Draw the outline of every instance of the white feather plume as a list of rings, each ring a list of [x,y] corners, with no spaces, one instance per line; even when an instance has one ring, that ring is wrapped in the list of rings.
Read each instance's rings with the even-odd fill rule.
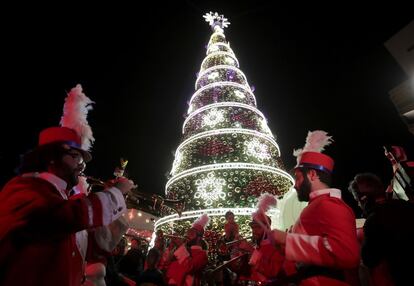
[[[257,208],[260,212],[265,213],[270,210],[271,206],[276,207],[277,203],[277,200],[275,196],[271,194],[267,193],[262,193],[258,200],[257,207]]]
[[[262,193],[258,200],[257,207],[257,211],[253,213],[252,214],[253,219],[256,220],[262,221],[261,218],[263,218],[267,215],[265,213],[269,211],[271,207],[276,207],[277,203],[277,200],[275,196],[271,194],[267,193]]]
[[[71,90],[66,97],[63,109],[63,115],[61,118],[60,124],[61,126],[70,128],[75,130],[81,138],[82,149],[89,151],[95,139],[94,140],[93,134],[91,128],[88,123],[87,119],[88,111],[92,109],[92,105],[94,102],[84,94],[82,88],[80,84],[73,88]]]
[[[322,152],[325,148],[326,146],[330,145],[333,141],[332,136],[328,136],[328,133],[324,131],[320,130],[316,130],[314,131],[309,131],[307,136],[305,145],[302,149],[298,149],[294,150],[293,155],[298,158],[297,159],[298,164],[299,163],[302,155],[304,152]]]
[[[205,229],[208,224],[209,224],[210,220],[209,216],[206,214],[204,214],[202,215],[194,221],[193,226],[196,225],[200,225]]]

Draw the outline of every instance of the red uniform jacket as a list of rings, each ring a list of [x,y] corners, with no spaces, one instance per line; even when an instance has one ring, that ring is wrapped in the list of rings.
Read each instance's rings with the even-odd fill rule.
[[[207,265],[208,261],[207,252],[199,246],[192,246],[189,253],[186,249],[184,244],[177,249],[175,253],[177,260],[173,261],[169,266],[166,274],[167,278],[168,285],[186,286],[190,286],[194,285],[196,286],[200,285],[200,281],[201,273]]]
[[[242,274],[239,278],[242,282],[243,280],[261,282],[265,282],[265,281],[275,277],[279,272],[282,267],[284,261],[284,257],[281,253],[281,251],[274,246],[268,239],[266,239],[261,241],[259,246],[253,252],[250,257],[249,264],[250,267],[248,276]]]
[[[35,285],[44,286],[51,285],[71,286],[80,285],[83,278],[83,271],[84,261],[76,244],[76,232],[86,229],[90,229],[102,225],[104,220],[108,221],[117,217],[109,218],[108,211],[112,213],[116,210],[108,210],[103,211],[102,202],[109,198],[107,194],[103,201],[99,195],[93,194],[72,200],[65,199],[58,187],[49,181],[41,178],[37,175],[13,178],[0,192],[0,285],[23,285],[28,286]]]
[[[282,266],[284,260],[284,256],[280,252],[274,245],[270,243],[270,241],[266,239],[261,242],[259,247],[254,251],[252,255],[249,263],[251,266],[251,271],[250,280],[258,281],[263,282],[267,280],[276,276],[279,272]]]
[[[294,267],[294,262],[301,262],[306,264],[322,266],[338,269],[351,269],[357,267],[360,261],[359,248],[356,232],[355,216],[350,208],[342,201],[340,191],[336,189],[325,189],[310,193],[310,200],[309,204],[302,212],[291,233],[288,233],[286,240],[285,253],[286,259],[290,261],[285,264],[285,270],[290,275]],[[302,281],[301,285],[322,285],[326,286],[341,285],[348,285],[340,281],[322,276],[316,276]]]

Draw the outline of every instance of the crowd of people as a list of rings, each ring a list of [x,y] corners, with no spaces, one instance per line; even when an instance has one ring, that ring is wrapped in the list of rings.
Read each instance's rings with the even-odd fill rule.
[[[335,160],[321,151],[333,141],[324,131],[309,132],[304,148],[296,151],[297,163],[294,169],[295,187],[299,200],[309,203],[290,230],[271,229],[271,219],[265,214],[277,201],[271,194],[262,194],[249,223],[252,234],[251,238],[242,237],[233,212],[226,212],[225,217],[224,234],[217,245],[216,261],[208,261],[209,246],[203,236],[210,220],[207,214],[200,215],[182,237],[157,231],[154,247],[150,249],[138,239],[131,239],[131,249],[125,254],[127,224],[123,216],[127,208],[124,195],[136,187],[132,180],[119,176],[105,185],[105,190],[101,192],[82,191],[83,175],[86,165],[92,158],[89,148],[92,138],[86,119],[86,113],[74,112],[75,120],[61,120],[61,126],[47,128],[40,132],[38,146],[24,156],[17,176],[9,181],[0,191],[0,285],[110,285],[174,285],[178,286],[223,285],[370,285],[408,285],[412,283],[409,260],[414,256],[413,246],[414,228],[409,220],[414,216],[412,173],[413,164],[407,160],[402,149],[395,147],[386,153],[392,163],[395,177],[387,188],[374,173],[358,173],[348,186],[362,210],[365,220],[358,224],[353,211],[341,198],[341,190],[331,187]],[[86,112],[91,101],[83,94],[81,86],[77,86],[69,93],[67,102]],[[65,108],[65,117],[71,111]]]

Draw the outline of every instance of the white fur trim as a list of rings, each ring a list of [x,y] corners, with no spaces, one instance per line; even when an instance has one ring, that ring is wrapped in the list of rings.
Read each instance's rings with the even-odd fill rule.
[[[103,216],[103,225],[108,225],[117,219],[122,216],[122,214],[126,212],[126,203],[121,191],[114,187],[110,187],[112,188],[107,189],[103,192],[97,192],[96,194],[101,202],[102,206]]]
[[[315,191],[312,191],[309,196],[310,196],[310,199],[312,199],[316,197],[321,195],[328,194],[331,196],[329,197],[333,197],[341,199],[341,191],[338,189],[333,188],[329,188],[327,189],[323,189]]]

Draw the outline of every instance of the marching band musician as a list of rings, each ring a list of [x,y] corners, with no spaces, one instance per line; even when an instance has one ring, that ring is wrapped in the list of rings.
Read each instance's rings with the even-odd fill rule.
[[[158,267],[161,271],[166,272],[168,269],[171,263],[174,259],[175,258],[174,253],[181,244],[183,244],[183,240],[184,239],[179,236],[173,235],[168,236],[170,237],[169,243],[168,245],[162,253],[161,259],[159,263],[159,267]]]
[[[277,245],[284,246],[286,260],[283,268],[288,277],[280,277],[278,285],[284,281],[284,285],[290,283],[303,286],[313,285],[339,286],[348,285],[345,281],[345,270],[357,268],[359,264],[359,245],[357,240],[355,218],[352,210],[341,198],[341,190],[329,187],[334,164],[333,158],[321,153],[326,145],[331,144],[331,138],[325,131],[317,131],[309,132],[303,150],[295,151],[298,161],[294,171],[296,180],[295,185],[299,201],[309,201],[308,205],[302,212],[299,218],[293,227],[292,232],[287,233],[274,228],[271,235]]]
[[[224,237],[224,241],[227,242],[228,242],[240,239],[239,231],[239,227],[234,218],[234,213],[230,211],[227,211],[225,214],[226,224],[225,222],[224,229],[225,234]]]
[[[163,252],[165,248],[165,244],[163,231],[160,229],[156,231],[156,236],[154,244],[154,248],[156,248],[158,249],[160,253],[164,253]]]
[[[276,204],[276,198],[269,194],[264,194],[259,198],[258,209],[252,216],[252,220],[250,224],[252,231],[253,240],[256,246],[256,247],[246,241],[241,242],[238,248],[247,251],[250,255],[250,259],[248,263],[250,267],[250,272],[248,277],[240,277],[241,280],[252,280],[261,283],[266,281],[278,274],[282,266],[284,259],[280,249],[277,248],[269,239],[268,234],[270,230],[271,220],[265,213],[272,204]]]
[[[207,251],[203,249],[204,245],[203,237],[205,228],[209,222],[209,218],[206,213],[204,214],[196,220],[186,234],[186,242],[182,244],[174,253],[175,260],[171,262],[167,270],[166,276],[168,285],[185,286],[200,286],[201,273],[208,263]]]
[[[224,225],[224,236],[219,240],[217,244],[218,252],[218,261],[222,262],[230,259],[231,251],[238,247],[239,242],[236,242],[241,239],[239,232],[239,228],[238,224],[234,221],[234,213],[228,210],[225,214],[226,223]]]
[[[238,248],[237,248],[240,243],[241,239],[239,232],[239,228],[238,224],[234,221],[234,213],[228,210],[225,214],[224,234],[217,242],[215,246],[217,250],[216,264],[213,266],[217,267],[211,272],[206,271],[209,274],[214,274],[211,276],[207,275],[205,276],[211,279],[215,282],[210,282],[210,284],[215,285],[232,285],[233,280],[237,276],[235,272],[240,272],[238,266],[243,263],[239,260],[240,261],[229,262],[233,257],[239,254]],[[224,264],[228,267],[223,267]]]
[[[73,187],[78,184],[87,162],[91,160],[89,148],[93,139],[91,130],[86,121],[87,105],[92,102],[82,93],[82,89],[80,84],[71,90],[66,101],[73,109],[65,109],[65,115],[72,115],[69,121],[79,128],[69,127],[64,116],[61,121],[61,126],[47,128],[40,132],[38,146],[24,156],[20,170],[21,175],[17,176],[8,182],[0,192],[0,285],[54,285],[79,286],[85,279],[84,273],[85,263],[89,256],[96,254],[96,250],[109,251],[102,243],[109,247],[112,242],[97,239],[97,232],[109,235],[120,234],[123,228],[117,224],[126,209],[124,195],[134,187],[134,183],[126,178],[119,178],[104,192],[98,194],[83,195],[71,198]],[[96,273],[105,274],[101,266]],[[88,237],[91,230],[96,231]]]

